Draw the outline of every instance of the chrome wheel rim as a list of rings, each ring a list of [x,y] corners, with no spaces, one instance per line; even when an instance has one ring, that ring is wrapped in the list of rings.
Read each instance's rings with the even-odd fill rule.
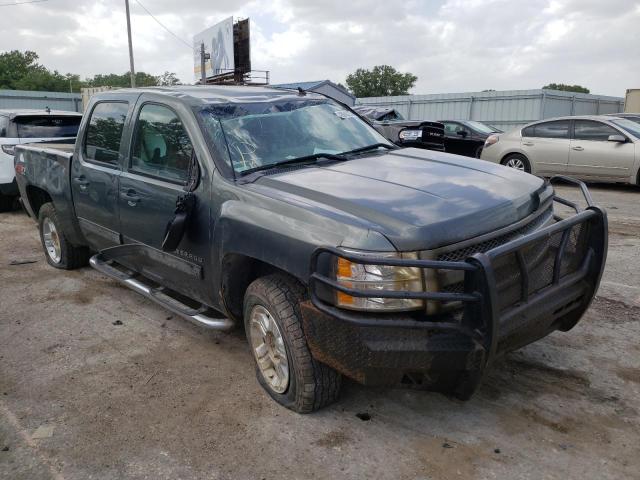
[[[250,312],[250,335],[253,353],[262,376],[272,390],[277,393],[283,393],[287,390],[289,383],[289,369],[287,355],[283,338],[279,328],[272,316],[266,308],[260,305],[255,305]]]
[[[45,248],[50,259],[55,263],[59,263],[61,259],[61,248],[59,235],[54,223],[48,217],[43,220],[43,239]]]
[[[512,158],[507,161],[506,166],[522,171],[525,171],[525,167],[524,163],[521,159],[517,158]]]

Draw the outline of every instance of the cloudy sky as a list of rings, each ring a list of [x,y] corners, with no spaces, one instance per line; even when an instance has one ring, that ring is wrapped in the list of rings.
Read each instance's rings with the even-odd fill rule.
[[[625,88],[640,88],[640,0],[235,0],[140,0],[141,4],[187,44],[177,39],[157,24],[135,0],[130,0],[136,69],[155,74],[173,70],[184,82],[193,82],[191,41],[194,34],[229,16],[251,19],[252,68],[270,70],[273,83],[323,79],[344,82],[345,76],[357,68],[385,64],[416,74],[419,79],[412,93],[431,93],[538,88],[550,82],[585,85],[594,93],[623,96]],[[89,76],[99,73],[124,72],[129,70],[124,0],[46,0],[38,3],[0,7],[0,50],[36,50],[42,63],[52,69]],[[1,5],[27,0],[0,0]]]

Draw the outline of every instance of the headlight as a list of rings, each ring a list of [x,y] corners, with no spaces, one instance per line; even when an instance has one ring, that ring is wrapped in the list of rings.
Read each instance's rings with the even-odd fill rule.
[[[404,141],[415,141],[422,137],[422,130],[412,129],[405,129],[407,130],[402,130],[399,134],[399,138]]]
[[[485,141],[484,146],[485,148],[498,142],[499,140],[499,136],[494,134],[495,135],[490,135]]]
[[[414,267],[402,267],[354,263],[342,257],[337,257],[335,269],[336,279],[341,285],[352,289],[370,292],[395,291],[404,291],[419,292],[424,291],[424,285],[422,269]],[[422,309],[426,306],[424,300],[418,299],[373,298],[355,297],[336,290],[336,306],[347,309],[356,310],[379,311],[393,312]],[[417,253],[395,253],[391,252],[370,254],[379,257],[395,258],[418,259]],[[348,251],[362,256],[368,253]]]

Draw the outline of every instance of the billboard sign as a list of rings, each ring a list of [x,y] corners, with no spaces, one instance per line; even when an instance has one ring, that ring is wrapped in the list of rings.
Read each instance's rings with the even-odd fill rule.
[[[201,76],[201,46],[204,45],[204,51],[210,55],[210,59],[205,61],[205,69],[207,77],[233,72],[235,70],[234,59],[234,34],[233,17],[229,17],[221,22],[195,35],[193,40],[194,50],[194,75],[196,80],[200,80]]]

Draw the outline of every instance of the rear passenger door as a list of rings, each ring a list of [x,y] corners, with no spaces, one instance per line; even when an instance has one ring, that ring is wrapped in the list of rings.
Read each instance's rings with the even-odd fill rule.
[[[78,142],[82,142],[76,150],[72,164],[71,183],[75,210],[81,230],[94,248],[103,249],[120,243],[118,211],[118,183],[121,170],[120,166],[122,154],[122,136],[129,109],[129,103],[125,101],[102,101],[95,104],[89,113],[83,138],[78,138]]]
[[[606,179],[629,177],[634,163],[634,144],[628,141],[624,143],[608,141],[609,136],[618,135],[627,138],[624,134],[613,127],[598,121],[588,120],[574,120],[574,135],[571,141],[570,158],[568,172],[573,175],[595,179],[601,178]]]
[[[569,159],[570,139],[569,131],[570,129],[570,120],[556,120],[535,124],[523,129],[521,143],[523,151],[530,161],[535,174],[546,175],[562,174],[566,172]]]

